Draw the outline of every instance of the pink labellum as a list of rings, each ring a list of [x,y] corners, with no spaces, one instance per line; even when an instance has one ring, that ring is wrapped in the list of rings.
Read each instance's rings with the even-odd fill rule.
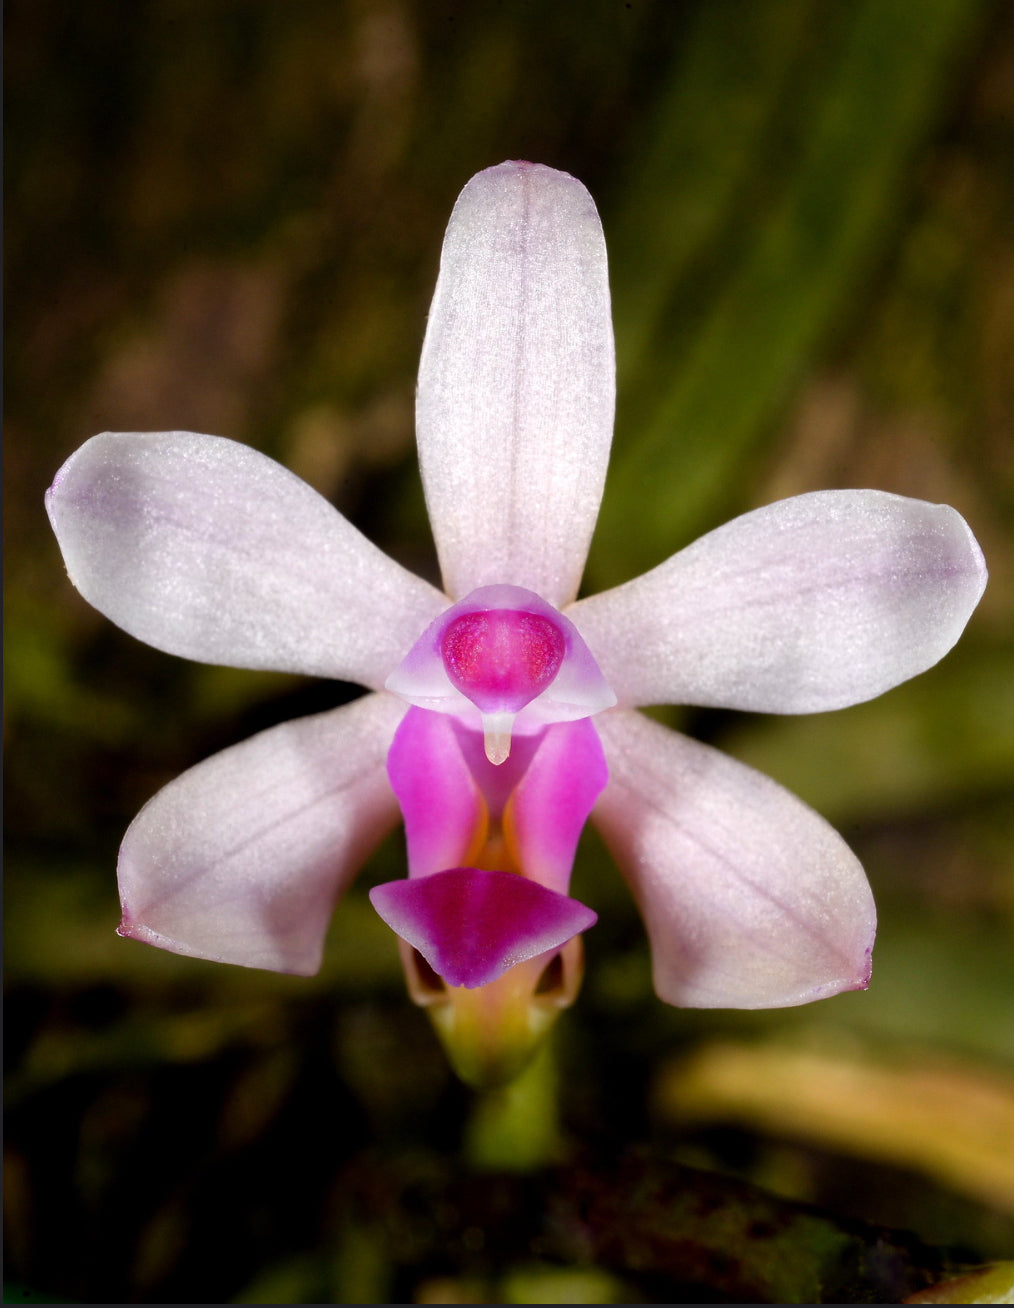
[[[599,735],[590,719],[558,724],[521,738],[503,765],[493,765],[486,756],[481,733],[469,730],[453,717],[412,708],[398,727],[388,757],[388,774],[404,816],[411,878],[415,878],[477,861],[488,834],[504,825],[517,865],[525,876],[564,893],[568,887],[577,843],[585,823],[609,776]]]
[[[525,875],[563,892],[568,888],[579,838],[586,822],[610,775],[598,732],[590,718],[574,722],[558,724],[547,729],[538,750],[512,794],[506,812],[506,825],[517,848]]]
[[[494,981],[515,965],[558,948],[596,922],[598,916],[582,903],[550,890],[515,873],[455,867],[429,876],[385,883],[370,890],[370,900],[380,916],[401,937],[414,947],[449,985],[473,989]]]
[[[388,776],[404,816],[410,876],[419,877],[473,860],[487,827],[487,806],[463,754],[452,717],[411,708],[397,729],[387,759]]]

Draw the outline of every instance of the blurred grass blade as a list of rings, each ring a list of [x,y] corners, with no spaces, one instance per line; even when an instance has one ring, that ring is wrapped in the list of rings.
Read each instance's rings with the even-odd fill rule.
[[[652,565],[745,501],[748,482],[744,463],[855,298],[894,230],[908,172],[945,99],[940,93],[977,28],[984,7],[970,0],[865,0],[849,5],[782,4],[741,8],[719,3],[702,9],[691,69],[674,68],[675,88],[659,113],[654,140],[643,152],[644,177],[631,176],[629,193],[637,198],[636,213],[621,215],[615,292],[620,364],[619,433],[591,562],[592,588],[617,582]],[[727,60],[716,56],[724,46],[757,57],[759,72],[730,97]],[[730,41],[730,27],[746,13],[746,27]],[[639,255],[633,247],[635,226],[645,243]],[[779,114],[787,96],[792,99],[792,113]],[[636,504],[637,530],[629,527]]]

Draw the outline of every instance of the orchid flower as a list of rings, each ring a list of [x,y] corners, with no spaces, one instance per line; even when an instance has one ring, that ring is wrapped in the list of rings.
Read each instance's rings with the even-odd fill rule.
[[[841,838],[808,806],[756,771],[637,712],[638,705],[687,704],[779,713],[820,712],[866,701],[935,664],[956,642],[986,585],[984,558],[967,525],[954,509],[872,490],[817,491],[754,510],[711,532],[637,580],[590,598],[576,598],[603,487],[613,427],[614,363],[605,246],[596,207],[579,181],[543,166],[510,162],[477,174],[461,192],[448,227],[418,375],[417,430],[422,477],[441,568],[442,592],[387,558],[308,485],[264,455],[227,439],[178,431],[94,436],[58,472],[46,503],[72,581],[87,600],[125,630],[163,651],[206,662],[346,679],[372,691],[348,706],[274,727],[199,764],[157,793],[130,826],[120,850],[121,934],[190,956],[307,975],[317,971],[334,905],[378,841],[404,817],[409,877],[372,889],[372,904],[398,936],[411,996],[427,1008],[460,1074],[479,1084],[514,1075],[580,985],[580,938],[596,915],[568,893],[577,840],[590,814],[632,888],[650,936],[656,993],[675,1006],[755,1008],[794,1005],[868,985],[876,913],[863,869]]]

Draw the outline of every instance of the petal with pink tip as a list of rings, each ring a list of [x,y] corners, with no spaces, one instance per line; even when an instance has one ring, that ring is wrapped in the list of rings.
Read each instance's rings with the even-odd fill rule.
[[[89,602],[131,634],[164,651],[207,663],[335,677],[379,688],[421,632],[446,605],[444,596],[381,553],[324,499],[292,473],[257,451],[227,439],[185,432],[105,433],[89,440],[63,465],[47,495],[47,506],[71,580]]]
[[[511,580],[558,606],[576,595],[601,497],[612,434],[615,383],[613,345],[605,246],[599,217],[587,190],[571,176],[540,165],[512,161],[481,172],[464,187],[449,221],[422,354],[417,393],[417,430],[422,476],[446,589],[457,600],[479,586]]]
[[[318,968],[333,906],[374,846],[397,821],[397,806],[384,771],[384,757],[404,707],[389,696],[370,695],[346,707],[276,726],[197,765],[162,789],[142,810],[128,830],[120,850],[119,878],[123,917],[119,933],[182,954],[252,967],[311,976]]]
[[[582,632],[609,683],[623,704],[683,703],[768,712],[797,713],[834,709],[868,700],[932,666],[954,646],[983,592],[987,576],[982,554],[964,519],[952,508],[872,490],[813,492],[750,512],[713,531],[639,579],[572,605],[568,614]]]
[[[608,770],[599,737],[591,720],[587,719],[549,727],[508,804],[506,825],[524,875],[563,894],[569,885],[577,844],[591,810],[608,780]]]
[[[655,989],[662,999],[678,1006],[753,1008],[792,1006],[868,985],[876,913],[866,877],[854,855],[828,823],[777,783],[716,750],[671,731],[633,711],[613,711],[597,720],[610,769],[610,781],[593,815],[639,903],[651,943]]]
[[[598,915],[579,902],[556,893],[516,873],[456,867],[425,877],[386,883],[370,890],[371,903],[389,926],[419,952],[448,985],[475,988],[493,981],[515,965],[555,949],[594,924]]]

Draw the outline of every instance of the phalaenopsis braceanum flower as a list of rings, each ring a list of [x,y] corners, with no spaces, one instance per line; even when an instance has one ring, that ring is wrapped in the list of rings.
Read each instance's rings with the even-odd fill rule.
[[[384,556],[314,490],[265,455],[226,439],[183,432],[102,434],[85,443],[59,471],[46,501],[71,579],[86,599],[128,632],[164,651],[205,662],[347,679],[373,691],[350,705],[275,727],[196,766],[155,795],[130,826],[120,851],[121,934],[192,956],[309,975],[318,968],[332,908],[356,872],[402,811],[410,876],[370,892],[376,910],[398,935],[411,995],[428,1009],[460,1073],[480,1083],[516,1072],[580,984],[580,936],[596,915],[567,894],[577,839],[590,814],[634,892],[650,937],[656,993],[672,1005],[755,1008],[798,1004],[867,985],[876,920],[862,867],[838,835],[803,803],[757,772],[638,713],[635,706],[670,703],[783,713],[826,711],[870,699],[936,663],[957,641],[986,584],[982,551],[955,510],[870,489],[810,493],[757,509],[713,531],[640,578],[592,598],[575,599],[602,492],[613,423],[614,362],[605,248],[596,208],[579,181],[543,166],[510,162],[480,173],[465,186],[450,219],[421,359],[417,404],[418,455],[443,577],[443,593]]]

